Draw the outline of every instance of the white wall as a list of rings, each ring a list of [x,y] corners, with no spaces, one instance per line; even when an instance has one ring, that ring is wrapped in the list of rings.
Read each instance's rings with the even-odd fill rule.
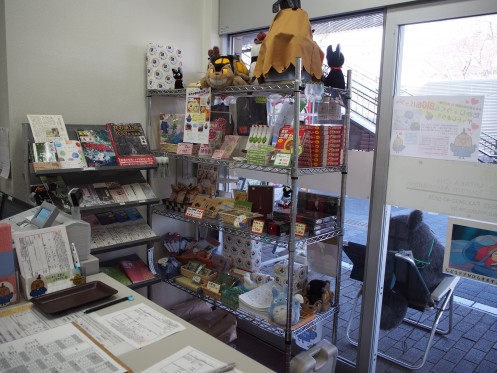
[[[180,2],[172,0],[46,0],[42,1],[20,0],[5,2],[5,17],[1,16],[4,0],[0,0],[0,17],[6,24],[6,46],[2,48],[2,26],[0,22],[0,51],[6,51],[6,67],[0,56],[0,81],[8,83],[8,88],[2,83],[0,90],[0,120],[10,128],[11,153],[13,170],[12,193],[20,198],[24,198],[24,181],[22,177],[22,154],[21,123],[27,122],[26,114],[61,114],[66,123],[89,124],[102,124],[108,122],[141,122],[145,128],[146,118],[145,79],[145,52],[147,42],[159,42],[181,48],[183,52],[184,79],[185,83],[198,80],[203,70],[208,48],[219,39],[213,31],[217,29],[218,0],[203,1],[201,6],[197,0],[184,0]],[[0,188],[9,192],[8,188],[3,188],[4,180]]]
[[[5,43],[6,39],[5,30],[5,0],[0,0],[0,127],[9,128],[9,115],[8,104],[7,81],[7,63],[5,49]],[[0,177],[0,190],[10,194],[12,189],[9,181]]]

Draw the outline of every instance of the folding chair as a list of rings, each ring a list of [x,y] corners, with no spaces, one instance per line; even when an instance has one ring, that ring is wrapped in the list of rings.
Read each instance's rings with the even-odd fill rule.
[[[436,311],[433,323],[429,325],[410,318],[403,318],[405,322],[430,332],[424,353],[420,362],[416,364],[412,364],[404,360],[390,356],[384,352],[378,352],[378,356],[404,367],[411,369],[419,369],[425,364],[429,351],[432,346],[435,333],[442,335],[447,335],[452,331],[453,321],[453,295],[455,287],[459,279],[459,276],[446,275],[436,288],[430,293],[422,277],[410,252],[389,252],[386,271],[394,274],[395,278],[395,283],[394,287],[395,291],[404,295],[407,299],[408,303],[408,307],[423,312],[430,310]],[[359,344],[350,335],[352,322],[355,314],[358,302],[362,294],[362,285],[355,298],[348,323],[346,335],[348,340],[352,345],[356,346]],[[444,329],[437,328],[444,311],[448,311],[448,327]],[[358,272],[353,269],[350,277],[362,281],[363,271],[359,277]],[[358,252],[358,246],[362,246],[362,252],[365,257],[365,245],[353,244],[356,257]],[[362,264],[360,259],[356,258],[356,261],[360,267]],[[344,246],[344,250],[346,253],[351,249]]]

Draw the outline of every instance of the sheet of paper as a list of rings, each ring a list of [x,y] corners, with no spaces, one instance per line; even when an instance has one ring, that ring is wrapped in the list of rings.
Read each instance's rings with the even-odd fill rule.
[[[27,115],[30,125],[34,140],[34,142],[38,143],[43,142],[53,142],[56,140],[69,140],[68,134],[66,129],[65,124],[61,115]]]
[[[7,179],[9,178],[11,165],[10,159],[9,136],[9,128],[0,128],[0,177]]]
[[[161,314],[143,303],[137,305],[106,315],[99,317],[97,320],[115,333],[121,336],[126,341],[137,349],[144,347],[161,339],[185,329],[183,325]]]
[[[94,313],[90,314],[86,314],[82,311],[75,312],[71,310],[57,315],[56,317],[47,315],[39,311],[30,303],[13,307],[9,307],[4,309],[0,309],[0,322],[2,326],[0,329],[0,344],[1,344],[48,330],[67,323],[75,322],[112,353],[117,356],[134,350],[134,347],[127,343],[119,336],[115,334],[96,320],[98,316]]]
[[[34,277],[38,275],[46,275],[69,272],[74,268],[71,251],[66,229],[64,225],[56,225],[56,226],[13,233],[13,238],[16,249],[21,274],[26,278]]]
[[[189,87],[186,90],[186,100],[185,123],[183,141],[192,143],[209,144],[210,119],[210,110],[211,106],[210,102],[211,94],[211,88]]]
[[[229,363],[227,362],[224,363],[190,346],[187,346],[153,366],[143,371],[143,373],[204,373],[211,372],[212,370],[220,368]],[[232,372],[242,373],[239,369],[234,369]]]
[[[36,372],[43,373],[75,371],[75,366],[81,372],[92,371],[103,373],[107,372],[112,373],[126,372],[127,370],[96,344],[84,333],[74,325],[70,323],[10,342],[0,344],[0,359],[3,367],[9,367],[10,371]]]

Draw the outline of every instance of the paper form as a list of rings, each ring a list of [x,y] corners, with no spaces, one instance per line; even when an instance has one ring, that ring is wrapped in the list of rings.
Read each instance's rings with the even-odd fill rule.
[[[210,372],[215,369],[223,367],[226,364],[190,346],[187,346],[170,356],[160,362],[145,370],[141,373],[203,373]],[[231,372],[243,373],[238,369],[234,369]]]
[[[69,323],[55,328],[0,345],[0,371],[20,371],[45,373],[79,371],[77,372],[123,373],[129,371],[89,338],[85,333],[73,324]]]
[[[138,304],[110,314],[99,317],[98,321],[120,336],[131,345],[138,349],[153,343],[161,339],[185,329],[183,325],[175,321],[156,311],[143,303]]]
[[[96,314],[84,314],[83,311],[73,312],[69,311],[53,316],[46,315],[39,311],[30,303],[0,310],[0,321],[2,326],[0,329],[0,344],[8,342],[48,330],[67,323],[75,322],[79,325],[91,335],[114,355],[118,356],[136,349],[120,337],[101,324],[96,319]]]

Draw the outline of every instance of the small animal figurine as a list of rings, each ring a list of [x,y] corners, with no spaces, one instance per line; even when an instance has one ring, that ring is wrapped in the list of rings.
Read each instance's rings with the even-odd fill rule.
[[[273,286],[272,291],[273,299],[269,308],[268,312],[269,320],[279,325],[284,326],[286,325],[287,307],[287,303],[288,285],[284,285],[282,291],[280,292],[277,287]],[[295,325],[299,321],[300,315],[301,304],[303,303],[303,298],[300,294],[296,294],[292,300],[292,306],[291,325]]]
[[[174,80],[175,78],[175,89],[180,89],[184,88],[183,82],[182,78],[183,78],[181,67],[177,68],[179,69],[172,69]]]
[[[341,69],[344,63],[345,58],[340,49],[340,44],[338,44],[334,52],[332,45],[328,45],[326,56],[327,62],[330,69],[329,73],[323,80],[324,87],[325,86],[341,89],[345,89],[345,82],[344,75]]]
[[[251,50],[251,61],[249,73],[249,84],[258,84],[258,80],[254,78],[254,72],[261,45],[266,36],[266,32],[259,32],[254,40],[254,44]]]

